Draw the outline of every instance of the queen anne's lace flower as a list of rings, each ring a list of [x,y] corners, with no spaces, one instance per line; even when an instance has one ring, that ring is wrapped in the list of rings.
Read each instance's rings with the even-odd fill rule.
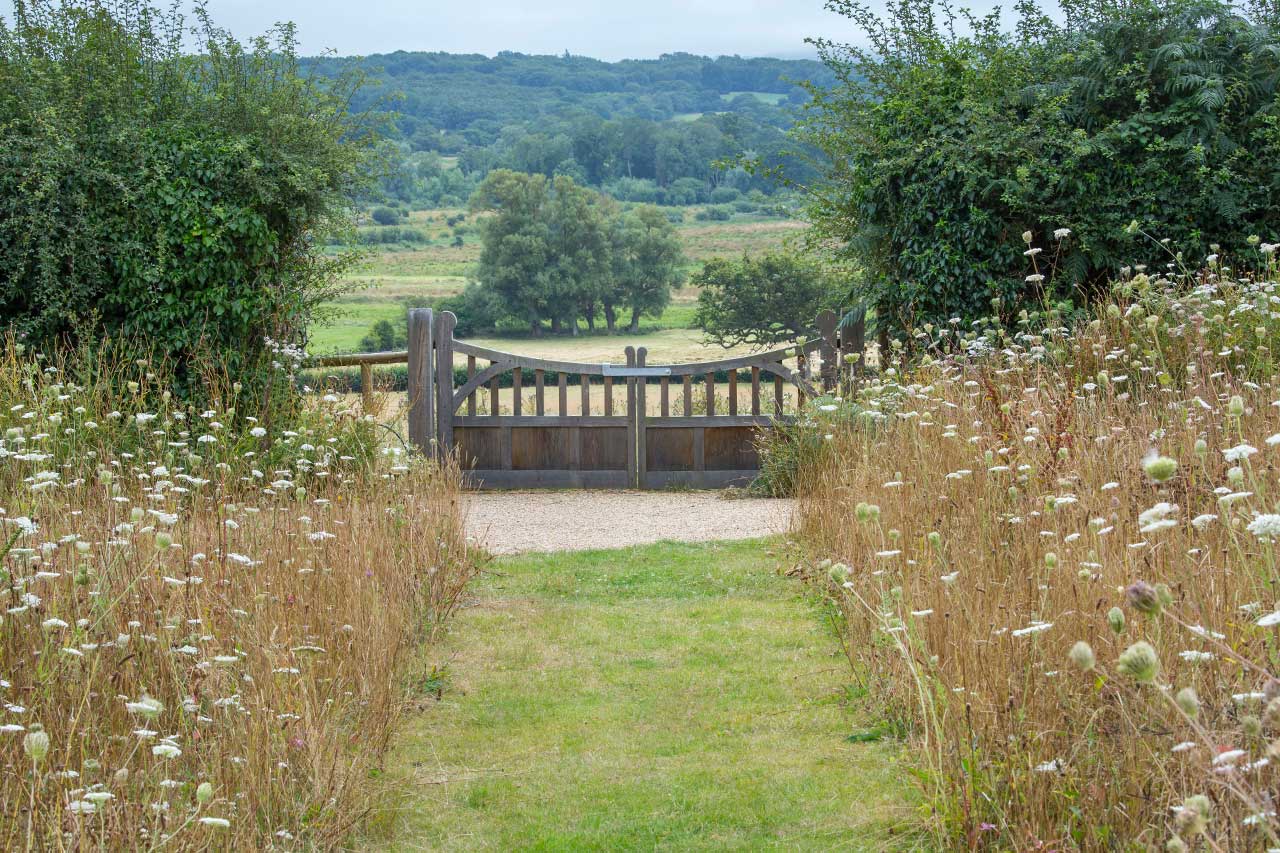
[[[1248,524],[1247,529],[1261,540],[1270,542],[1280,537],[1280,514],[1270,513],[1257,514],[1253,521]]]

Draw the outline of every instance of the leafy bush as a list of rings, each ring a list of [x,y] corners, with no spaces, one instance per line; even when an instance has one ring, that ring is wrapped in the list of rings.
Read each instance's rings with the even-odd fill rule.
[[[17,3],[11,24],[0,23],[0,314],[4,325],[29,343],[43,344],[68,336],[93,340],[103,333],[144,343],[174,360],[179,391],[192,388],[184,365],[197,350],[215,353],[227,370],[251,387],[269,378],[272,356],[265,340],[301,342],[314,308],[336,292],[336,275],[350,263],[350,255],[325,255],[324,236],[347,225],[351,194],[361,185],[371,128],[345,108],[361,81],[353,74],[318,82],[300,71],[292,27],[281,26],[246,47],[210,23],[202,6],[197,7],[197,62],[182,54],[183,21],[135,0],[65,6],[50,0]]]
[[[741,193],[733,187],[721,186],[712,190],[709,197],[711,203],[719,205],[735,202],[741,197]]]
[[[689,282],[700,290],[694,324],[705,332],[707,339],[726,347],[744,344],[763,346],[791,341],[812,331],[815,318],[822,310],[835,307],[844,282],[818,263],[808,258],[788,253],[770,253],[755,258],[745,257],[739,260],[716,258],[706,262]]]
[[[699,221],[729,221],[732,217],[732,211],[728,207],[722,206],[711,206],[699,210],[695,215],[695,219]]]
[[[399,223],[402,217],[401,211],[397,209],[385,206],[377,206],[370,211],[370,215],[374,222],[379,225],[386,226],[394,225]]]
[[[1280,37],[1258,3],[1251,20],[1218,0],[1151,0],[1064,3],[1062,24],[1048,17],[1032,2],[1018,4],[1020,20],[1013,34],[1002,31],[998,16],[957,21],[948,7],[939,12],[926,0],[891,6],[884,20],[851,0],[833,3],[868,35],[865,49],[820,41],[822,55],[842,83],[815,96],[798,136],[827,155],[824,179],[809,187],[815,243],[839,245],[862,273],[854,296],[873,305],[883,327],[904,338],[927,323],[982,316],[995,304],[1005,322],[1046,299],[1095,297],[1125,263],[1165,263],[1160,249],[1132,239],[1131,222],[1170,239],[1196,260],[1221,243],[1223,253],[1240,253],[1243,235],[1280,232],[1280,126],[1276,120],[1280,75]],[[1054,293],[1015,237],[1025,232],[1042,246],[1064,228]]]

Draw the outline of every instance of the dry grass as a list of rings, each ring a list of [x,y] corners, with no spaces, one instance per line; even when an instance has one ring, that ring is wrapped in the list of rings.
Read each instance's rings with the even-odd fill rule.
[[[850,659],[887,721],[919,746],[919,782],[933,800],[938,836],[946,846],[997,849],[1171,849],[1251,850],[1277,847],[1275,759],[1280,748],[1280,685],[1274,681],[1278,638],[1265,615],[1277,610],[1276,553],[1280,415],[1274,355],[1280,342],[1274,261],[1268,282],[1227,281],[1217,269],[1175,281],[1138,276],[1120,288],[1120,300],[1068,336],[1059,317],[1043,317],[1009,337],[967,335],[968,355],[940,357],[899,379],[891,375],[864,390],[858,402],[828,400],[815,407],[815,428],[833,436],[800,507],[801,532],[819,561],[813,573],[843,606]],[[1143,462],[1152,451],[1177,461],[1172,476]],[[1141,657],[1144,642],[1153,647],[1159,668],[1154,677]],[[936,331],[927,345],[955,349],[956,337]]]
[[[341,844],[378,796],[377,772],[404,699],[404,666],[411,650],[452,609],[471,570],[457,500],[457,474],[381,453],[360,414],[320,400],[295,422],[255,434],[253,423],[234,413],[234,390],[216,410],[188,410],[158,393],[162,380],[127,362],[113,373],[77,385],[83,362],[43,367],[8,345],[0,354],[0,676],[0,849],[261,849],[330,848]]]

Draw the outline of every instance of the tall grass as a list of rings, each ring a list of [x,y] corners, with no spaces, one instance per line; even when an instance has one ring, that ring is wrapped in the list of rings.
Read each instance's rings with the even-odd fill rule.
[[[11,341],[0,345],[0,821],[0,849],[197,849],[332,848],[346,838],[379,793],[375,777],[405,696],[404,677],[408,655],[454,607],[471,570],[457,499],[458,473],[404,457],[379,445],[367,419],[332,396],[315,396],[289,423],[258,424],[234,411],[239,390],[233,383],[202,389],[215,406],[191,409],[167,394],[163,368],[108,358],[94,365],[38,358]]]
[[[829,435],[830,450],[804,485],[798,524],[814,556],[810,571],[844,610],[850,660],[887,722],[911,739],[917,780],[931,798],[935,831],[946,846],[980,849],[1266,849],[1280,846],[1274,762],[1280,759],[1280,695],[1276,537],[1280,537],[1280,388],[1276,376],[1280,337],[1280,282],[1271,248],[1263,244],[1256,278],[1236,278],[1214,264],[1194,275],[1133,275],[1118,286],[1116,300],[1068,329],[1060,316],[1027,317],[1016,334],[954,326],[921,332],[921,346],[934,353],[902,377],[889,372],[850,401],[818,401],[813,429]]]

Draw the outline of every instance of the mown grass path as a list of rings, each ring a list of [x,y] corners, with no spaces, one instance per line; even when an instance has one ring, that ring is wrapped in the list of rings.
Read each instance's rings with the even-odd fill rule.
[[[475,602],[457,615],[448,638],[432,653],[449,662],[440,700],[412,722],[398,742],[392,772],[403,786],[394,821],[393,847],[405,850],[562,850],[883,849],[897,846],[891,828],[902,819],[907,786],[895,767],[892,745],[847,741],[860,722],[847,703],[848,672],[831,630],[797,583],[777,574],[767,543],[757,540],[731,543],[661,544],[619,550],[527,555],[499,559],[474,590]]]

